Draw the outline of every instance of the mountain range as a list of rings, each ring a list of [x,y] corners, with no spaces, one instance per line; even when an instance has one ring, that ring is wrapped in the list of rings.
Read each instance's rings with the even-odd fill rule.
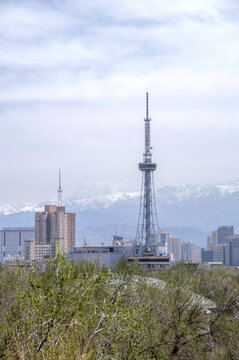
[[[156,191],[156,200],[158,212],[158,217],[160,228],[170,232],[172,235],[179,236],[184,240],[189,240],[201,245],[205,244],[207,235],[213,230],[222,225],[234,225],[235,229],[239,228],[239,180],[235,180],[213,184],[200,184],[165,186],[160,187]],[[85,187],[80,187],[68,198],[64,200],[67,211],[71,211],[76,212],[77,245],[85,241],[92,244],[99,244],[101,243],[110,244],[114,233],[122,235],[126,238],[132,238],[135,234],[139,208],[140,192],[125,192],[106,187],[89,186]],[[44,204],[22,203],[20,204],[0,206],[0,227],[27,226],[34,226],[34,212],[43,210]],[[57,200],[50,200],[47,204],[53,204]]]

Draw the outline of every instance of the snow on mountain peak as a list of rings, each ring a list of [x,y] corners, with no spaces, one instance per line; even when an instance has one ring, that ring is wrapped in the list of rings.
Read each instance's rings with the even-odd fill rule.
[[[11,205],[6,205],[0,206],[0,213],[4,214],[5,215],[9,215],[14,213],[23,212],[32,212],[41,211],[43,210],[43,206],[31,203],[25,203],[24,202],[20,203]]]
[[[203,199],[209,196],[225,197],[237,192],[239,193],[239,180],[230,181],[213,184],[206,184],[174,185],[162,186],[156,190],[156,198],[164,201],[169,204],[186,201],[192,199]],[[96,210],[102,208],[107,208],[119,202],[132,201],[138,201],[140,196],[140,192],[123,192],[113,188],[105,187],[106,188],[98,187],[95,189],[92,186],[88,187],[82,187],[72,194],[72,196],[64,201],[65,205],[74,209],[77,207],[78,211],[89,210]],[[0,212],[4,215],[8,215],[13,213],[42,211],[44,207],[44,204],[56,204],[56,200],[52,200],[41,204],[25,203],[20,203],[12,205],[8,205],[0,206]]]
[[[141,195],[137,192],[130,193],[122,192],[113,192],[113,193],[103,196],[105,195],[100,195],[93,197],[86,197],[84,198],[71,200],[71,204],[76,204],[82,208],[82,210],[88,209],[107,208],[115,203],[122,201],[124,201],[138,198]]]
[[[216,195],[222,197],[238,192],[239,192],[239,180],[234,180],[236,181],[231,181],[213,184],[198,184],[180,185],[164,186],[159,188],[156,192],[157,197],[166,201],[169,203],[172,203],[176,201],[179,202],[191,199],[202,199],[207,197],[210,195]]]

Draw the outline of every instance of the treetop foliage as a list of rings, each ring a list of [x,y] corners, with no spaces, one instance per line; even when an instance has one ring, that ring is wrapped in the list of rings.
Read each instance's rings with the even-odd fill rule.
[[[77,264],[69,263],[63,255],[58,254],[56,259],[50,261],[47,271],[41,276],[35,268],[2,268],[0,272],[0,358],[12,360],[44,359],[51,360],[60,359],[65,360],[112,359],[158,359],[162,360],[177,359],[198,359],[235,360],[239,358],[239,272],[224,268],[214,270],[196,270],[181,264],[169,270],[164,270],[157,273],[146,273],[139,269],[137,264],[127,264],[125,260],[120,261],[117,269],[109,271],[105,268],[99,268],[98,264],[81,262]]]

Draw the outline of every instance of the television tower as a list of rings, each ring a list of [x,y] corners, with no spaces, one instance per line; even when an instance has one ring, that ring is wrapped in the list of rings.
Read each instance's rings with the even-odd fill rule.
[[[62,206],[62,193],[63,191],[61,187],[61,171],[59,168],[59,186],[57,191],[58,193],[58,206]]]
[[[61,251],[66,251],[66,245],[64,239],[64,218],[65,216],[64,211],[62,207],[62,193],[63,191],[61,185],[61,171],[59,168],[59,184],[57,192],[58,192],[58,202],[57,207],[56,226],[56,242],[55,246],[56,246],[55,250],[56,252]]]
[[[152,162],[152,149],[150,141],[150,123],[151,119],[149,116],[149,112],[148,91],[146,94],[146,116],[144,120],[145,124],[145,151],[143,155],[143,162],[139,164],[139,170],[142,171],[141,195],[140,202],[140,206],[138,222],[136,236],[136,240],[139,245],[143,246],[143,252],[150,252],[155,254],[155,237],[159,230],[156,208],[155,194],[154,185],[153,172],[157,169],[157,164]]]

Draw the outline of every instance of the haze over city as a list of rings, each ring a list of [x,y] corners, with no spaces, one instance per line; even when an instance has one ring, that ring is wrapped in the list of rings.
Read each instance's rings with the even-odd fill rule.
[[[139,191],[141,180],[137,165],[142,159],[144,138],[145,92],[147,88],[150,95],[150,114],[152,118],[153,159],[158,163],[158,171],[155,177],[156,187],[167,184],[190,183],[208,183],[239,178],[238,158],[239,154],[238,136],[239,54],[238,2],[230,0],[188,1],[125,1],[62,1],[2,1],[0,5],[0,64],[1,70],[0,85],[0,140],[1,168],[0,185],[1,191],[0,204],[22,201],[40,201],[54,198],[57,185],[57,168],[63,169],[63,189],[67,197],[81,184],[107,184],[130,191]]]

